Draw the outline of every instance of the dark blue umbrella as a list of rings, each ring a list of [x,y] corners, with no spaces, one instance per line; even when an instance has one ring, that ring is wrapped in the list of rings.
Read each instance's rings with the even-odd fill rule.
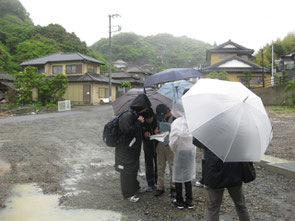
[[[190,78],[202,77],[203,75],[202,73],[195,69],[191,68],[170,68],[172,69],[167,69],[158,73],[155,74],[147,78],[146,83],[145,81],[144,87],[147,87],[156,84],[169,82],[173,81],[182,80]]]

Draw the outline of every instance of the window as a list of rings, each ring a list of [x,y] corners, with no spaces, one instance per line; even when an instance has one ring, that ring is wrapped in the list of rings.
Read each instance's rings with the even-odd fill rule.
[[[248,60],[248,56],[246,55],[241,55],[240,57],[244,60],[248,61],[246,60]]]
[[[66,74],[78,74],[82,73],[82,64],[77,64],[79,65],[66,65]]]
[[[37,73],[40,73],[41,74],[45,72],[44,66],[40,67],[38,67]]]
[[[108,90],[110,89],[106,88],[98,88],[98,97],[101,98],[107,98],[108,97],[108,93],[109,91]]]
[[[258,77],[259,78],[254,78],[251,80],[251,84],[255,84],[255,85],[259,84],[262,85],[263,83],[263,79]]]
[[[94,66],[89,64],[87,66],[87,72],[93,73],[94,71]]]
[[[53,65],[52,73],[55,74],[63,73],[62,69],[62,65]]]
[[[218,57],[219,59],[223,59],[231,55],[227,54],[218,54]]]
[[[284,68],[288,70],[290,70],[294,69],[294,61],[284,61]]]

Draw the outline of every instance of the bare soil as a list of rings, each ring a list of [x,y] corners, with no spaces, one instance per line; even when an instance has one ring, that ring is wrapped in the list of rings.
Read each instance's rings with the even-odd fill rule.
[[[122,220],[205,220],[205,191],[201,188],[193,187],[193,193],[196,209],[191,211],[187,210],[180,211],[173,207],[167,190],[163,196],[159,198],[154,197],[152,192],[140,194],[140,201],[135,204],[121,198],[119,174],[114,169],[114,148],[106,147],[102,140],[101,135],[104,124],[112,118],[113,112],[111,106],[107,105],[89,107],[80,107],[70,112],[31,115],[27,116],[0,117],[0,206],[5,207],[7,197],[9,196],[11,187],[16,184],[29,183],[37,183],[43,190],[45,194],[55,193],[60,195],[59,203],[62,207],[78,209],[84,208],[112,210],[122,214]],[[256,165],[257,173],[257,180],[243,186],[248,207],[252,220],[292,220],[295,206],[295,180],[268,171]],[[267,150],[267,154],[281,158],[295,160],[295,138],[294,134],[295,128],[295,116],[291,114],[279,114],[271,110],[268,110],[273,126],[274,137],[270,146]],[[233,204],[226,192],[220,213],[223,220],[238,220]],[[200,154],[197,156],[197,181],[200,176]],[[146,186],[145,177],[138,177],[142,187]],[[141,156],[141,171],[144,171],[144,160]]]

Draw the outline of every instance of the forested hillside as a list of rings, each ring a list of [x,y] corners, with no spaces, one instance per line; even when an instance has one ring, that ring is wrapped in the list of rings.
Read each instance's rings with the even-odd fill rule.
[[[69,33],[60,24],[50,24],[44,27],[34,25],[26,10],[18,0],[0,0],[0,70],[9,73],[14,73],[22,70],[19,65],[22,61],[46,55],[57,52],[79,52],[91,56],[108,64],[102,67],[102,71],[108,70],[109,48],[109,40],[105,38],[99,40],[89,48],[86,43],[82,41],[73,33]],[[206,50],[213,47],[213,46],[204,42],[186,37],[175,37],[169,34],[161,34],[145,37],[132,33],[120,33],[112,36],[113,61],[121,59],[127,62],[129,66],[135,65],[139,66],[147,64],[153,65],[155,71],[159,71],[163,69],[175,67],[194,67],[205,62]],[[267,44],[263,47],[264,53],[264,66],[271,67],[271,44],[274,44],[274,58],[276,59],[283,55],[295,50],[295,32],[290,32],[283,40],[279,39],[271,43]],[[261,50],[255,54],[256,58],[255,63],[261,65]]]
[[[256,58],[255,63],[259,65],[263,64],[262,63],[262,49],[263,51],[263,63],[265,67],[271,68],[272,64],[272,46],[273,44],[274,52],[274,60],[278,59],[283,55],[285,55],[291,52],[295,51],[295,31],[291,32],[287,35],[287,36],[282,39],[278,39],[272,42],[267,44],[254,55]]]
[[[46,55],[60,51],[65,52],[78,52],[99,58],[97,54],[93,52],[87,47],[86,43],[81,41],[74,33],[69,33],[61,26],[57,24],[50,24],[44,27],[34,25],[25,9],[18,0],[0,0],[0,71],[11,73],[21,70],[20,66],[18,64],[25,60],[34,58]]]
[[[153,64],[156,68],[156,70],[175,67],[193,67],[199,64],[205,63],[206,50],[212,47],[211,45],[206,43],[183,36],[184,37],[175,37],[169,34],[160,34],[153,36],[144,37],[133,33],[120,33],[112,37],[112,42],[113,60],[121,59],[132,65]],[[108,55],[109,43],[108,39],[103,38],[90,47],[95,51],[101,54]]]

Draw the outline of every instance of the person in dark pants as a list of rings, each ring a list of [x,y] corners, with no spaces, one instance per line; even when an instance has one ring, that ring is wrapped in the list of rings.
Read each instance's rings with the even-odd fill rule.
[[[208,221],[218,221],[220,208],[222,201],[224,190],[226,188],[235,205],[235,208],[238,215],[240,221],[250,221],[248,210],[246,206],[245,199],[242,189],[242,166],[240,162],[224,162],[217,157],[217,156],[198,140],[194,138],[193,140],[193,144],[204,149],[205,156],[204,167],[204,175],[203,177],[204,183],[207,194],[207,207],[206,216]]]
[[[195,186],[200,187],[200,188],[204,187],[204,177],[203,179],[204,175],[204,168],[203,170],[205,163],[205,155],[204,150],[203,148],[199,148],[199,149],[202,154],[201,170],[201,176],[202,176],[200,180],[198,181],[196,181]]]
[[[142,140],[142,124],[144,121],[144,117],[142,116],[147,109],[151,106],[151,104],[148,98],[145,94],[140,94],[134,99],[130,105],[129,110],[122,114],[119,119],[119,129],[121,134],[120,139],[119,145],[115,147],[115,168],[120,174],[121,188],[122,194],[124,198],[128,198],[132,202],[136,202],[140,199],[134,194],[141,188],[137,179],[137,175],[139,168],[139,159],[141,150]]]
[[[150,140],[150,136],[155,134],[155,131],[157,127],[157,123],[156,119],[155,114],[152,109],[153,108],[149,108],[144,115],[145,121],[143,124],[143,146],[145,161],[145,168],[146,178],[148,186],[147,186],[145,191],[150,192],[154,189],[156,184],[157,184],[157,161],[156,148],[158,141],[154,140]]]
[[[173,172],[173,176],[172,178],[175,183],[176,191],[176,200],[173,201],[173,204],[179,209],[184,209],[186,206],[189,210],[194,208],[193,202],[192,189],[192,180],[195,179],[195,169],[196,147],[192,144],[193,136],[189,133],[188,126],[186,121],[183,107],[182,103],[179,99],[174,105],[172,111],[172,115],[178,119],[174,120],[171,126],[171,130],[169,140],[169,145],[171,149],[174,153]],[[185,201],[184,201],[182,193],[182,187],[184,183],[186,196]]]

